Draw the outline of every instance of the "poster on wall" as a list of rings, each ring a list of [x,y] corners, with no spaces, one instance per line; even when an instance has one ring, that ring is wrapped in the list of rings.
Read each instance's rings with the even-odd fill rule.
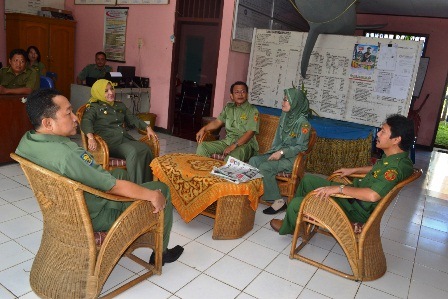
[[[107,60],[112,61],[121,62],[125,62],[126,30],[127,19],[128,11],[129,7],[106,7],[105,12],[104,51],[107,56]]]

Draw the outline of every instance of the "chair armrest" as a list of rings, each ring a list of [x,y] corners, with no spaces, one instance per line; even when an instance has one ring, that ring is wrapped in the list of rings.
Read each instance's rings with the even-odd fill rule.
[[[156,138],[151,138],[151,139],[146,135],[139,139],[139,141],[144,143],[148,145],[150,148],[152,152],[153,156],[153,158],[159,157],[160,153],[160,147],[159,140]]]
[[[204,141],[211,141],[215,139],[212,138],[212,134],[211,132],[213,131],[205,131],[203,135],[202,134],[202,138],[197,142],[200,143]]]

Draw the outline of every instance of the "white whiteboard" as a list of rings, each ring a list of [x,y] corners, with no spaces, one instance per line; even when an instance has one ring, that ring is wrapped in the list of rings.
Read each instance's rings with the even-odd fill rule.
[[[415,81],[423,42],[334,35],[320,35],[311,55],[307,73],[307,79],[302,79],[300,73],[300,64],[303,48],[308,34],[303,32],[255,29],[253,37],[248,76],[247,80],[250,92],[250,102],[257,105],[280,108],[284,89],[304,84],[310,103],[310,107],[323,117],[379,127],[388,114],[396,113],[407,116],[412,96],[412,91]],[[368,57],[364,62],[362,56]]]

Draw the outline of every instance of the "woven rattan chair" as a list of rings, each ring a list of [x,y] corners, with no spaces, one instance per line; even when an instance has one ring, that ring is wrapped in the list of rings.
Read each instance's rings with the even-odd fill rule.
[[[310,192],[304,199],[300,208],[293,237],[290,254],[290,259],[294,258],[305,262],[333,273],[349,279],[356,280],[368,281],[377,279],[384,275],[387,269],[386,260],[382,247],[380,235],[380,227],[381,219],[386,209],[402,188],[421,176],[422,171],[415,169],[413,173],[410,177],[396,185],[384,198],[382,198],[365,224],[359,224],[351,223],[344,212],[332,198],[321,199],[317,197],[315,192]],[[346,273],[308,258],[298,253],[310,240],[316,232],[331,236],[337,241],[345,253],[353,274]],[[332,176],[327,179],[347,184],[351,181],[346,178],[341,178],[337,176]],[[345,197],[338,200],[346,200],[347,196],[342,195],[333,197]],[[297,246],[298,237],[302,237],[302,242]]]
[[[317,135],[315,130],[311,128],[310,137],[308,143],[308,149],[305,151],[298,154],[296,158],[291,172],[281,172],[276,175],[277,184],[278,184],[281,195],[288,197],[288,204],[293,198],[298,184],[304,175],[306,166],[307,159],[315,144],[317,139]],[[270,149],[279,123],[279,118],[280,117],[266,114],[260,114],[260,118],[259,133],[256,137],[259,147],[259,154],[263,154]],[[212,140],[210,132],[206,132],[200,142]],[[213,155],[212,158],[224,160],[224,155]],[[267,202],[262,201],[264,204],[270,204]]]
[[[15,154],[11,154],[11,158],[19,162],[39,203],[43,216],[44,227],[41,244],[32,266],[30,276],[30,283],[33,290],[40,298],[97,298],[100,293],[105,282],[123,254],[147,269],[141,275],[105,296],[105,298],[110,298],[155,274],[161,274],[161,270],[163,227],[163,213],[154,214],[152,203],[145,201],[136,201],[121,214],[107,234],[101,246],[96,246],[92,225],[84,198],[84,191],[115,201],[132,201],[132,199],[112,195],[104,193],[59,175],[35,164]],[[151,247],[155,252],[155,266],[148,263],[131,254],[138,247]]]
[[[121,158],[110,157],[108,147],[105,141],[97,134],[93,134],[94,137],[97,143],[97,147],[95,151],[90,151],[88,148],[88,139],[86,135],[81,131],[81,136],[83,147],[87,150],[92,154],[94,158],[96,163],[102,165],[103,168],[109,171],[115,168],[126,168],[126,160]],[[152,152],[154,158],[158,157],[160,152],[159,140],[153,138],[149,139],[146,135],[139,139],[139,141],[147,144],[150,148]],[[86,108],[86,104],[81,106],[76,113],[79,123],[81,123],[84,112]]]

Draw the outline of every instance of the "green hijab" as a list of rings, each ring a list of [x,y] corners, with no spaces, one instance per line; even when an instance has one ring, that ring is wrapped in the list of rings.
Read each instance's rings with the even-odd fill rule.
[[[91,97],[89,101],[89,103],[97,102],[100,101],[112,106],[115,102],[110,102],[106,100],[105,91],[108,83],[112,86],[113,90],[114,88],[112,82],[105,79],[98,79],[93,85],[91,89]]]
[[[282,140],[286,138],[293,132],[297,133],[299,127],[301,123],[308,120],[309,106],[309,102],[306,96],[303,91],[295,88],[284,89],[284,94],[285,94],[290,104],[291,108],[288,112],[282,112],[279,124],[282,131],[281,136]]]

